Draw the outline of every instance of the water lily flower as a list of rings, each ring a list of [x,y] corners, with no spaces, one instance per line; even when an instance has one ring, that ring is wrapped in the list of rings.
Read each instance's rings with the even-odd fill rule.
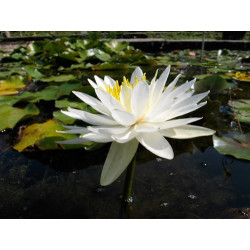
[[[157,80],[157,72],[149,85],[146,81],[146,76],[138,66],[132,74],[130,81],[124,77],[121,85],[110,77],[106,76],[102,79],[94,75],[95,81],[87,79],[94,89],[98,99],[84,93],[73,91],[76,96],[99,112],[101,114],[94,114],[81,110],[70,108],[66,111],[61,111],[66,115],[73,118],[81,120],[91,125],[86,127],[70,126],[65,126],[68,130],[59,132],[66,133],[73,133],[80,134],[79,138],[64,141],[59,143],[70,144],[76,144],[89,142],[112,143],[103,168],[100,181],[101,185],[109,185],[118,178],[127,167],[136,153],[139,143],[154,154],[160,157],[171,160],[174,156],[173,150],[166,138],[185,139],[213,135],[215,131],[207,128],[188,124],[202,119],[202,117],[174,119],[204,106],[207,102],[200,102],[209,92],[193,95],[195,90],[190,90],[196,79],[189,81],[177,87],[175,87],[180,75],[178,75],[165,89],[165,85],[170,71],[170,66],[168,66]]]

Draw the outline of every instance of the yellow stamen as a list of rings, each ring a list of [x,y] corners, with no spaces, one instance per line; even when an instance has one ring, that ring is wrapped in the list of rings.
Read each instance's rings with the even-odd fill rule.
[[[142,78],[138,80],[138,78],[136,75],[135,79],[135,83],[133,83],[131,84],[128,79],[127,80],[125,76],[124,75],[123,80],[121,85],[120,87],[119,83],[117,80],[113,87],[109,86],[111,85],[106,85],[105,88],[106,88],[106,92],[113,96],[115,98],[119,101],[120,101],[120,98],[121,86],[124,86],[134,89],[134,88],[138,83],[138,82],[142,80],[142,81],[146,81],[146,76],[145,72]]]

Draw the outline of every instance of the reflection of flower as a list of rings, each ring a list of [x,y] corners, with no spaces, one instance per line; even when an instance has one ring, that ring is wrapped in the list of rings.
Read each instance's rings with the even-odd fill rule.
[[[196,80],[189,81],[176,88],[174,88],[180,76],[179,75],[164,89],[170,70],[169,65],[157,80],[157,72],[150,85],[147,84],[145,75],[140,68],[136,68],[131,77],[130,81],[124,77],[121,86],[118,82],[107,76],[103,80],[95,75],[95,82],[88,80],[94,89],[99,100],[84,93],[78,92],[73,93],[90,106],[102,114],[94,114],[68,107],[68,111],[61,111],[65,114],[73,118],[79,119],[92,125],[86,127],[66,126],[69,130],[61,132],[68,133],[84,134],[78,138],[62,142],[60,143],[73,144],[90,142],[98,142],[103,143],[112,142],[111,147],[105,162],[101,176],[101,185],[107,185],[111,183],[119,177],[129,164],[135,154],[139,143],[156,155],[168,159],[173,159],[174,155],[172,148],[168,142],[164,137],[180,139],[184,139],[215,134],[213,130],[206,128],[187,124],[197,121],[202,118],[190,118],[174,119],[174,118],[188,113],[204,106],[206,102],[199,103],[210,91],[192,96],[194,91],[189,89]]]

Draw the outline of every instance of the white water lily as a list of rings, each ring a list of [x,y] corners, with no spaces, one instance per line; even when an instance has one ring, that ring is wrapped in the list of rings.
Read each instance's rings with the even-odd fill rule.
[[[93,114],[78,109],[68,108],[68,111],[62,111],[64,114],[76,119],[79,119],[91,125],[86,127],[64,126],[70,130],[60,132],[81,134],[78,138],[64,141],[59,143],[70,144],[74,144],[90,142],[96,142],[103,143],[112,142],[111,146],[102,171],[100,183],[105,186],[110,184],[118,178],[127,167],[135,154],[139,143],[154,154],[165,159],[173,159],[174,155],[172,148],[165,137],[180,139],[186,139],[195,137],[213,135],[215,131],[204,127],[187,125],[201,119],[201,117],[176,119],[175,118],[184,115],[205,105],[207,102],[200,102],[210,91],[193,96],[194,92],[191,88],[196,79],[185,83],[175,88],[179,75],[165,89],[165,85],[170,71],[169,65],[157,80],[157,73],[149,85],[147,82],[145,75],[139,67],[136,68],[131,77],[130,81],[124,77],[121,86],[118,82],[107,76],[102,79],[95,75],[95,82],[89,79],[88,80],[94,89],[98,99],[84,93],[73,91],[76,96],[99,112],[101,114]]]

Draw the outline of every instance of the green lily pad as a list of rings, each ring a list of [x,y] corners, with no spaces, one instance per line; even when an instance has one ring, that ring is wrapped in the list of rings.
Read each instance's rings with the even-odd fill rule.
[[[62,122],[65,124],[72,124],[74,123],[76,119],[70,117],[64,114],[60,111],[54,111],[53,113],[53,117]]]
[[[16,96],[11,95],[5,96],[1,96],[0,94],[0,107],[5,104],[10,105],[8,106],[12,106],[19,101],[18,97],[17,99]]]
[[[97,65],[92,66],[92,70],[97,70],[95,71],[102,70],[115,70],[128,69],[128,65],[121,63],[112,63],[107,62]]]
[[[250,100],[246,99],[241,99],[236,101],[230,102],[229,100],[229,105],[233,108],[235,109],[237,116],[240,122],[250,122]]]
[[[40,79],[44,77],[44,75],[39,71],[38,70],[35,66],[31,65],[28,65],[24,67],[24,71],[26,71],[32,78],[36,79]]]
[[[13,148],[18,151],[21,152],[25,150],[29,150],[26,148],[35,146],[37,147],[41,150],[56,149],[63,149],[80,148],[84,147],[80,144],[80,145],[60,145],[55,142],[67,139],[72,139],[77,137],[76,135],[70,134],[63,134],[55,132],[65,130],[62,126],[60,122],[54,119],[51,120],[49,120],[44,123],[36,123],[29,126],[23,130],[21,137],[17,143],[15,144]]]
[[[105,42],[105,46],[109,48],[112,51],[116,53],[117,53],[125,49],[126,47],[127,49],[128,43],[124,42],[120,43],[116,41],[112,40],[110,41]]]
[[[38,92],[32,93],[34,92],[25,92],[21,95],[17,97],[20,100],[24,101],[28,101],[34,103],[40,100],[50,101],[51,100],[55,100],[61,97],[61,96],[68,95],[73,91],[71,90],[75,90],[81,87],[81,83],[66,83],[59,86],[50,86]]]
[[[21,89],[25,87],[24,81],[24,77],[20,76],[12,76],[4,80],[0,80],[0,95],[4,95],[17,94],[19,89]]]
[[[42,82],[65,82],[76,79],[77,78],[73,75],[59,75],[57,76],[52,76],[44,78],[41,79]]]
[[[0,131],[7,128],[14,128],[16,124],[20,121],[39,114],[39,109],[33,104],[28,104],[24,109],[13,107],[9,105],[5,104],[0,106],[0,118],[1,116],[0,125]]]
[[[250,133],[246,133],[248,134],[241,134],[237,136],[234,136],[234,140],[230,138],[224,137],[219,137],[215,135],[213,135],[213,141],[214,147],[219,153],[231,155],[239,159],[241,159],[250,160]]]
[[[195,83],[195,91],[200,92],[204,92],[210,90],[210,93],[213,94],[219,93],[226,89],[233,86],[224,79],[218,75],[212,75],[214,76],[209,76]]]
[[[70,101],[67,99],[62,99],[64,100],[59,100],[55,102],[55,107],[60,108],[68,108],[68,107],[84,110],[87,106],[87,104],[83,102],[74,102]]]

